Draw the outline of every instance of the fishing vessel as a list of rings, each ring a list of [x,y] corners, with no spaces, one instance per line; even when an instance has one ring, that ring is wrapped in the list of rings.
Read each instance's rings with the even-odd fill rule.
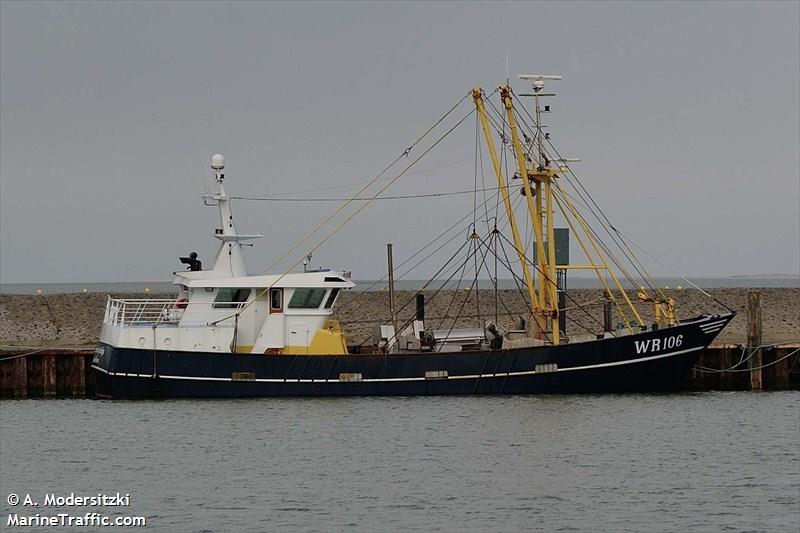
[[[98,396],[110,398],[597,393],[679,390],[701,352],[734,316],[720,301],[723,311],[679,318],[677,302],[658,287],[633,254],[630,240],[614,228],[551,141],[541,117],[550,111],[544,85],[561,77],[534,75],[520,77],[532,85],[533,93],[519,96],[506,84],[489,94],[475,87],[379,175],[310,231],[279,259],[301,251],[298,261],[279,273],[248,275],[241,248],[264,235],[238,233],[225,187],[224,158],[212,156],[213,189],[203,194],[204,204],[218,208],[220,221],[212,235],[221,242],[210,268],[205,269],[196,252],[180,258],[187,270],[173,272],[178,297],[168,299],[108,299],[101,334],[92,363]],[[426,318],[426,304],[441,291],[420,291],[413,297],[413,313],[395,305],[391,246],[387,278],[390,320],[375,325],[372,337],[352,343],[333,313],[342,294],[355,286],[349,272],[298,266],[322,247],[332,233],[321,233],[326,224],[337,231],[374,201],[469,116],[475,118],[475,143],[488,154],[496,184],[489,197],[475,184],[473,211],[465,239],[437,273],[463,273],[474,263],[474,276],[457,311],[437,322]],[[477,305],[480,276],[497,290],[499,264],[509,271],[523,296],[528,312],[518,317],[485,308],[470,327],[464,327],[463,308],[473,290]],[[571,297],[567,287],[568,273],[576,269],[595,273],[601,285],[601,305],[592,309]],[[485,217],[480,224],[475,212],[493,201],[505,217]],[[581,263],[569,263],[568,240],[573,239],[580,245]],[[528,111],[521,98],[532,98],[532,111]],[[462,118],[454,113],[466,105],[470,108]],[[432,137],[437,127],[446,131],[439,138]],[[386,171],[403,167],[395,176]],[[424,152],[412,160],[412,150]]]

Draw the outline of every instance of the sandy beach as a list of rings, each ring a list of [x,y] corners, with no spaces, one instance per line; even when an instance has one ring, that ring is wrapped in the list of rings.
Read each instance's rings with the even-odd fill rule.
[[[104,293],[25,295],[0,295],[0,344],[45,346],[90,345],[97,341],[101,328],[104,308],[108,295]],[[444,290],[433,298],[433,291],[425,292],[427,327],[450,328],[456,316],[460,315],[454,327],[476,326],[495,319],[504,327],[510,327],[516,318],[527,314],[527,307],[517,291],[509,290],[498,291],[497,305],[493,290],[481,290],[476,296],[475,292]],[[336,304],[334,316],[348,333],[350,342],[359,343],[367,340],[376,324],[389,323],[390,317],[387,291],[370,292],[345,292]],[[800,342],[800,288],[761,288],[764,340],[769,343],[786,342]],[[593,289],[575,289],[569,291],[568,310],[568,333],[575,334],[598,330],[601,313],[601,291]],[[746,301],[748,288],[710,289],[711,294],[738,313],[735,319],[717,338],[715,343],[744,344],[746,337]],[[704,312],[721,312],[723,308],[695,289],[667,291],[678,301],[679,318],[688,318]],[[414,312],[414,291],[397,291],[398,322],[410,319]],[[114,294],[120,298],[167,297],[171,295]],[[652,321],[651,307],[640,308],[645,321]],[[619,313],[615,313],[614,322],[622,321]],[[589,310],[589,315],[582,308]]]

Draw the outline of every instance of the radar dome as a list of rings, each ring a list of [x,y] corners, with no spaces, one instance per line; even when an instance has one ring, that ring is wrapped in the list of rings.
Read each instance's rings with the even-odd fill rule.
[[[219,154],[216,154],[211,157],[211,168],[216,170],[220,170],[224,168],[224,160],[223,156]]]

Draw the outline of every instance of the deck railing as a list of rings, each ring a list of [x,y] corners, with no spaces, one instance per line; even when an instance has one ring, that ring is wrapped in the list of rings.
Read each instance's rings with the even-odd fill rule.
[[[185,309],[178,306],[178,299],[118,299],[109,297],[106,306],[104,320],[104,324],[116,326],[156,325],[168,323],[177,324],[182,316]]]

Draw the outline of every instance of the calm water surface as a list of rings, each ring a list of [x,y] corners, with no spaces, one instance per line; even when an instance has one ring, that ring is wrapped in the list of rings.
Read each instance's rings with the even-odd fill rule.
[[[148,528],[127,531],[211,532],[310,531],[601,531],[617,532],[740,531],[800,532],[800,392],[604,396],[316,399],[288,400],[115,402],[91,400],[0,401],[0,474],[3,529],[10,509],[5,499],[10,491],[42,498],[47,493],[131,493],[132,503],[125,513],[148,516]]]

